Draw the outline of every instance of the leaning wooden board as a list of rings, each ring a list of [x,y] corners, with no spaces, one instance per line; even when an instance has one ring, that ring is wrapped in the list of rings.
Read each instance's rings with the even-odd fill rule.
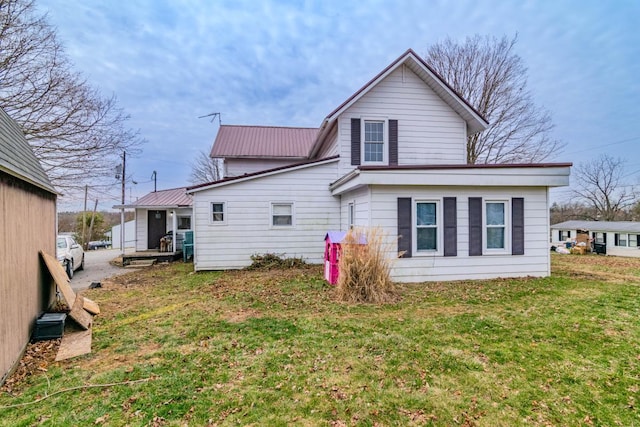
[[[63,298],[63,299],[70,311],[72,309],[76,299],[76,295],[69,283],[68,277],[62,265],[58,262],[56,258],[40,250],[40,253]]]
[[[65,304],[68,308],[69,312],[69,317],[73,320],[83,329],[88,329],[91,327],[93,320],[91,313],[95,311],[99,312],[99,307],[92,300],[87,304],[91,307],[90,311],[85,309],[85,298],[75,293],[69,283],[68,277],[62,266],[58,262],[55,258],[41,251],[40,253],[43,258],[48,269],[53,278],[56,285],[60,291]]]

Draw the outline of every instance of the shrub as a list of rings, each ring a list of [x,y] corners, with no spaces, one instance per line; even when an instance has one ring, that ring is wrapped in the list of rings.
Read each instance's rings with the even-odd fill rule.
[[[342,301],[349,302],[365,302],[380,303],[395,301],[395,287],[390,278],[390,260],[384,255],[388,252],[384,241],[383,234],[379,228],[370,228],[361,230],[350,230],[341,244],[342,253],[339,262],[339,277],[336,289],[337,298]]]
[[[302,257],[285,258],[283,254],[266,253],[264,254],[255,254],[251,256],[252,264],[246,269],[251,270],[260,270],[279,269],[296,268],[303,267],[307,265]]]

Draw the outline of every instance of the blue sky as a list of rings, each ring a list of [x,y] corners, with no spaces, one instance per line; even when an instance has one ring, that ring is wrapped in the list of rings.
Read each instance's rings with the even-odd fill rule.
[[[248,124],[315,127],[333,109],[409,47],[422,56],[432,44],[448,36],[460,40],[473,35],[518,36],[516,51],[528,66],[529,86],[537,103],[550,110],[555,126],[553,137],[563,143],[564,149],[552,160],[582,163],[605,153],[627,159],[626,168],[630,182],[636,183],[640,174],[640,33],[637,26],[640,4],[637,0],[599,1],[429,1],[282,1],[36,0],[40,11],[47,13],[77,70],[107,97],[115,93],[122,108],[132,116],[130,123],[148,141],[139,157],[130,159],[126,168],[138,185],[127,185],[127,201],[152,191],[151,172],[158,171],[158,189],[187,185],[192,162],[199,150],[210,150],[219,125],[199,116],[221,111],[223,124]],[[120,200],[117,184],[111,194],[94,192],[89,196],[106,209]],[[73,209],[82,209],[82,195],[66,195],[62,203]],[[568,190],[553,190],[554,199],[563,200]]]

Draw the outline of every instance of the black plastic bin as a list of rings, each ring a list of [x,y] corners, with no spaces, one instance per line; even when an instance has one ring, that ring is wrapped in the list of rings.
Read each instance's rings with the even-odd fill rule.
[[[36,320],[36,325],[33,336],[33,340],[36,341],[61,338],[63,334],[65,321],[67,314],[65,313],[46,313]]]

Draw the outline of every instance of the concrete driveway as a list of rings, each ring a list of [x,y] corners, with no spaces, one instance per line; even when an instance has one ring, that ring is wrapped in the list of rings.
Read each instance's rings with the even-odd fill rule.
[[[120,255],[120,249],[101,249],[97,250],[85,251],[85,265],[84,270],[76,271],[70,285],[74,290],[78,291],[89,287],[92,282],[100,282],[105,279],[116,275],[131,271],[132,270],[121,267],[112,266],[109,262]]]

